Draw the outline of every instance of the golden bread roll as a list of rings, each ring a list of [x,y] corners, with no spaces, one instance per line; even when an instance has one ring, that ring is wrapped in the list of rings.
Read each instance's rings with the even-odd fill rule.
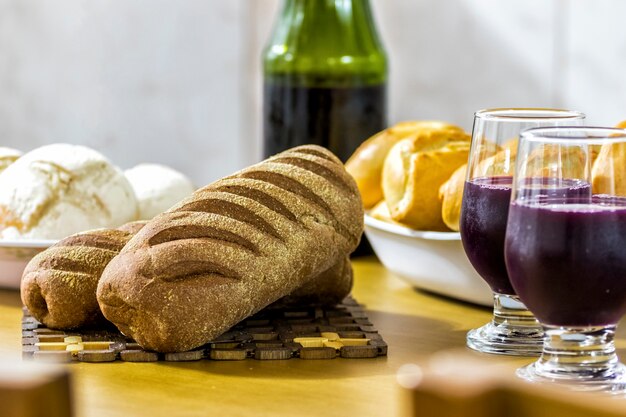
[[[515,161],[517,150],[517,140],[506,142],[502,147],[492,144],[483,147],[484,153],[481,155],[474,153],[474,158],[478,158],[479,162],[474,165],[474,169],[472,173],[471,178],[487,177],[492,176],[513,176],[515,169]],[[485,157],[485,154],[492,156]]]
[[[442,206],[442,219],[448,228],[454,231],[459,231],[459,225],[462,200],[467,169],[467,163],[458,168],[444,184],[439,188],[439,196]]]
[[[386,202],[383,200],[377,204],[368,212],[369,216],[384,221],[393,222],[390,215]]]
[[[605,194],[621,196],[626,196],[626,175],[623,169],[615,169],[614,166],[626,166],[626,145],[617,143],[619,144],[606,144],[601,146],[593,163],[592,172],[592,189],[594,194]],[[619,122],[616,126],[617,128],[626,129],[626,120]]]
[[[206,186],[149,222],[106,267],[98,284],[97,298],[104,316],[145,348],[162,352],[186,351],[209,342],[242,320],[281,298],[306,285],[310,280],[341,262],[357,247],[363,230],[363,207],[356,184],[339,159],[328,150],[318,146],[308,145],[291,149]]]
[[[622,143],[611,144],[607,143],[602,146],[599,154],[593,165],[592,172],[592,189],[594,194],[605,194],[619,196],[626,196],[626,166],[626,144]],[[618,170],[614,167],[622,167]]]
[[[564,178],[577,178],[582,180],[586,179],[588,174],[587,155],[581,147],[562,146],[557,144],[545,144],[534,149],[530,154],[525,165],[526,172],[521,173],[527,177]]]
[[[423,129],[417,134],[396,143],[389,152],[383,166],[382,185],[384,196],[392,219],[418,230],[445,231],[449,230],[442,219],[442,205],[438,195],[441,186],[456,169],[467,162],[470,145],[470,136],[458,128],[443,128],[441,129]]]
[[[482,149],[473,153],[475,157],[481,159],[476,166],[473,177],[489,176],[494,175],[512,175],[514,170],[514,162],[517,149],[518,140],[515,138],[504,143],[501,147],[493,143],[488,142],[482,145]],[[439,188],[439,198],[442,204],[442,219],[448,228],[455,231],[459,231],[459,226],[462,202],[465,180],[467,176],[467,164],[464,164],[456,170],[444,184]],[[485,158],[486,154],[494,154]]]
[[[384,221],[388,223],[395,224],[400,226],[407,227],[407,225],[397,222],[392,219],[387,206],[386,202],[383,200],[369,210],[368,215],[376,219]]]
[[[352,175],[356,182],[362,198],[364,207],[371,208],[384,198],[381,183],[383,164],[388,152],[398,141],[417,134],[424,129],[455,129],[462,130],[458,127],[441,121],[410,121],[399,123],[374,135],[361,144],[345,164],[347,172]]]

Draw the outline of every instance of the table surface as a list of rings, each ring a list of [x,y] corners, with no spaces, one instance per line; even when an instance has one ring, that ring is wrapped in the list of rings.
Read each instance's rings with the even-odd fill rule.
[[[499,366],[512,375],[516,367],[529,363],[534,359],[478,354],[464,348],[466,331],[486,323],[490,317],[489,309],[437,296],[416,290],[384,268],[374,257],[358,258],[353,262],[355,273],[354,297],[366,307],[369,318],[389,345],[388,356],[374,359],[356,359],[264,361],[249,360],[230,362],[205,361],[181,363],[125,363],[120,361],[102,364],[74,363],[67,365],[71,370],[74,382],[76,412],[79,417],[144,415],[157,416],[200,415],[247,416],[254,412],[254,416],[397,416],[401,405],[396,375],[402,364],[426,362],[435,353],[455,348]],[[0,290],[0,357],[19,360],[21,356],[21,304],[18,291]],[[626,338],[620,332],[617,344],[621,357],[625,357]]]

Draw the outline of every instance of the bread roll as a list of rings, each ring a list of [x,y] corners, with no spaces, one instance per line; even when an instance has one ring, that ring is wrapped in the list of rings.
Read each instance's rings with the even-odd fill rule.
[[[593,164],[592,173],[592,189],[594,194],[606,194],[616,196],[626,196],[626,173],[624,168],[626,165],[626,145],[623,143],[617,143],[613,144],[607,143],[602,146],[597,158]],[[622,167],[618,170],[616,167]]]
[[[592,189],[594,194],[605,194],[617,196],[626,196],[626,174],[623,169],[615,169],[616,166],[626,167],[626,145],[617,143],[615,144],[594,145],[595,149],[592,149],[592,156],[597,150],[597,154],[592,166]],[[626,119],[616,125],[617,128],[626,129]]]
[[[371,208],[384,198],[381,184],[384,161],[389,151],[398,141],[415,135],[425,129],[453,129],[462,130],[458,127],[440,121],[410,121],[399,123],[373,136],[361,144],[346,163],[346,169],[354,178],[362,197],[364,208]]]
[[[443,129],[426,129],[411,137],[399,141],[389,152],[384,164],[382,182],[384,196],[392,219],[419,230],[444,231],[449,230],[442,219],[442,206],[438,196],[440,187],[456,169],[467,162],[470,145],[470,137],[460,129],[452,128]]]
[[[117,255],[133,235],[127,231],[112,229],[99,229],[72,235],[62,240],[34,257],[28,264],[23,274],[21,284],[21,296],[23,303],[35,318],[50,328],[61,329],[73,329],[83,327],[93,327],[105,323],[96,299],[96,287],[102,272],[111,259]],[[135,223],[131,228],[137,228],[139,224]]]
[[[442,219],[448,228],[454,231],[459,231],[460,227],[459,225],[463,193],[467,170],[467,163],[458,168],[444,184],[439,188],[439,196],[442,206]]]
[[[241,320],[299,288],[346,257],[358,244],[363,228],[363,208],[356,184],[336,157],[326,149],[316,146],[301,146],[282,153],[207,186],[148,223],[107,266],[98,285],[97,297],[104,315],[125,334],[133,338],[145,348],[163,352],[185,351],[204,344],[222,333]]]

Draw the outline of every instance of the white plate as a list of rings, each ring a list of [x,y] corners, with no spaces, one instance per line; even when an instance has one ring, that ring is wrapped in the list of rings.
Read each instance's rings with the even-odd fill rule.
[[[484,280],[477,274],[467,258],[463,249],[459,232],[439,232],[417,231],[409,228],[379,220],[365,214],[365,233],[376,254],[385,267],[416,287],[457,299],[487,306],[493,306],[492,292]]]
[[[0,287],[5,288],[19,289],[22,274],[28,262],[37,254],[41,252],[57,242],[56,240],[0,240]]]

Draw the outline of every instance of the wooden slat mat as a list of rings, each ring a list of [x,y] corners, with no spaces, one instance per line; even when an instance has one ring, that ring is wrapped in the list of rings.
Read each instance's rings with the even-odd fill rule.
[[[369,320],[363,307],[349,296],[342,303],[330,308],[266,309],[243,321],[215,340],[199,348],[186,352],[163,354],[144,350],[136,343],[115,330],[60,331],[48,329],[34,318],[25,307],[22,325],[22,349],[24,358],[46,361],[63,362],[79,361],[84,362],[110,362],[118,360],[132,362],[215,360],[241,360],[250,359],[265,360],[359,358],[373,358],[387,355],[387,345]]]

